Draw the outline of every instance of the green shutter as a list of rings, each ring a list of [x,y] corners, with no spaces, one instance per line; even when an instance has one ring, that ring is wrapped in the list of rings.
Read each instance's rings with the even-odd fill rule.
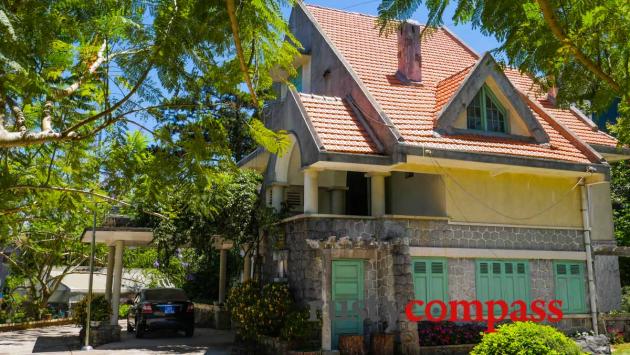
[[[448,286],[447,263],[445,259],[429,258],[414,258],[412,261],[412,269],[414,288],[414,299],[421,300],[426,304],[433,300],[440,300],[444,302],[448,302]],[[424,306],[414,308],[414,313],[419,314],[424,314]],[[432,312],[439,312],[439,309],[433,309]]]
[[[528,304],[530,303],[529,290],[529,267],[527,261],[496,260],[476,260],[476,290],[478,300],[483,303],[489,300],[503,300],[509,305],[516,300],[521,300]]]
[[[335,308],[335,314],[332,322],[333,340],[333,347],[336,348],[338,343],[338,336],[342,334],[352,334],[363,335],[363,322],[357,313],[352,310],[354,303],[359,302],[364,300],[364,283],[363,260],[334,260],[332,263],[332,301]],[[347,315],[343,313],[343,305],[346,304],[346,309]]]
[[[558,261],[554,262],[555,284],[555,294],[557,299],[563,301],[562,309],[564,313],[582,313],[587,312],[586,301],[586,281],[584,269],[585,267],[584,263],[578,262],[562,262]]]

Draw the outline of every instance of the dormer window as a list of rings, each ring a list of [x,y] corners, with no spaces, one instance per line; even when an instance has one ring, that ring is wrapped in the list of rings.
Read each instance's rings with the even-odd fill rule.
[[[500,104],[498,99],[494,95],[488,87],[484,85],[470,103],[467,108],[467,128],[473,130],[477,130],[504,133],[508,133],[507,120],[507,110]]]

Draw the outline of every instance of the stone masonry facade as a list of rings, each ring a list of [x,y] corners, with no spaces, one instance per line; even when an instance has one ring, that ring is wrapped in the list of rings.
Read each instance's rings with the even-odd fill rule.
[[[285,222],[285,244],[288,251],[287,278],[291,289],[298,302],[306,305],[309,301],[323,301],[323,293],[326,267],[324,260],[333,260],[337,258],[360,258],[365,260],[365,298],[377,298],[376,309],[367,309],[368,317],[364,323],[365,336],[377,331],[398,331],[398,345],[403,353],[413,354],[417,352],[418,337],[415,324],[407,321],[404,312],[404,307],[414,296],[409,247],[437,247],[569,251],[584,251],[583,233],[579,230],[490,226],[451,224],[444,220],[372,218],[366,217],[329,218],[313,218],[305,217]],[[466,258],[448,258],[448,292],[450,299],[475,299],[475,260]],[[553,261],[548,260],[529,259],[531,279],[530,294],[532,299],[554,299]],[[556,326],[568,332],[590,329],[590,319],[582,316],[562,320]],[[396,309],[388,309],[387,305],[396,304]],[[313,246],[314,242],[319,243],[317,247]]]

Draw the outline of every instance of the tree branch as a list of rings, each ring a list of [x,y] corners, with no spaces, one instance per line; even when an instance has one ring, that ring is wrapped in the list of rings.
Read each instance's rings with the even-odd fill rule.
[[[133,207],[133,205],[127,202],[102,194],[92,191],[66,187],[52,186],[44,186],[22,185],[17,185],[6,188],[9,190],[47,190],[64,192],[81,194],[93,196],[111,202],[129,207]],[[168,217],[164,215],[157,212],[149,211],[145,210],[141,210],[143,213],[157,217],[163,219],[168,219]]]
[[[620,95],[625,95],[620,85],[610,76],[603,71],[602,68],[595,63],[582,52],[577,46],[565,33],[558,22],[553,9],[549,1],[547,0],[536,0],[542,11],[544,19],[555,37],[563,44],[568,47],[578,61],[599,78],[610,86],[614,91]]]
[[[235,10],[234,0],[226,0],[227,10],[230,21],[232,33],[241,70],[244,76],[245,81],[251,96],[253,102],[255,107],[259,107],[258,99],[252,83],[243,50],[239,35],[238,21],[237,20]]]
[[[58,93],[57,98],[65,97],[71,95],[79,89],[85,79],[93,74],[106,60],[105,51],[107,47],[107,40],[103,40],[103,42],[100,48],[97,53],[97,57],[95,61],[89,66],[87,71],[85,75],[81,76],[77,81],[65,89]]]

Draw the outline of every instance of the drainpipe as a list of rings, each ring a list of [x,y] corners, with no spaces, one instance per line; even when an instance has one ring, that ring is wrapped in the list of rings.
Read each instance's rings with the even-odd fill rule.
[[[580,184],[581,195],[582,215],[583,220],[585,252],[586,252],[587,274],[589,290],[592,327],[596,335],[599,335],[598,328],[596,294],[592,257],[591,237],[590,210],[591,201],[590,200],[590,193],[588,190],[588,185],[584,183],[584,178],[581,178],[582,180]]]

